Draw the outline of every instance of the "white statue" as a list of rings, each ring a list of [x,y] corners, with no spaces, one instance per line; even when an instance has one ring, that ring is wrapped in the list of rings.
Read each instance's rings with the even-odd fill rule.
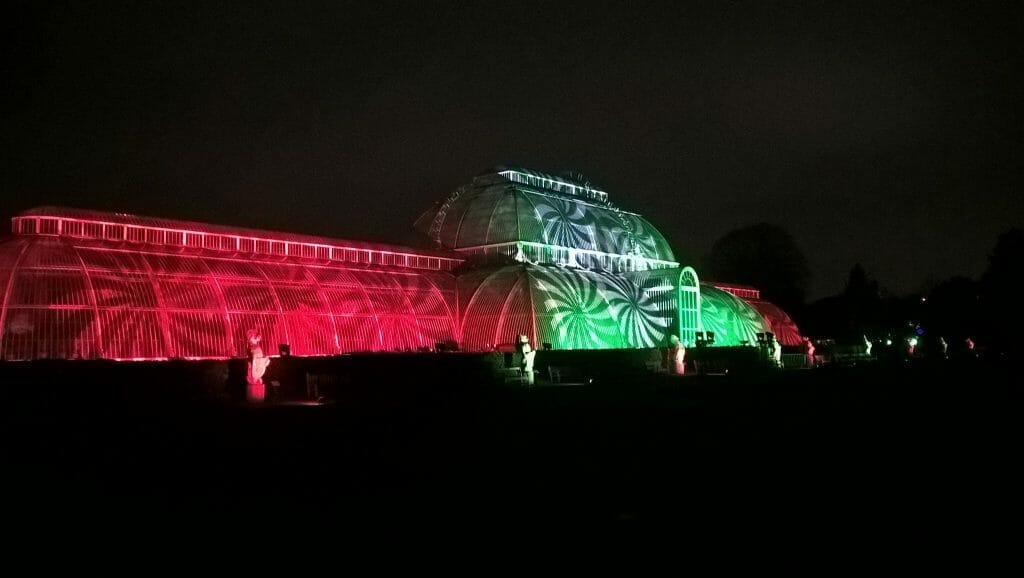
[[[270,358],[265,356],[260,344],[262,337],[258,330],[251,329],[246,333],[248,349],[247,381],[248,385],[247,394],[248,401],[263,401],[265,397],[265,386],[262,379],[270,363]]]
[[[670,341],[669,353],[670,359],[670,370],[677,375],[684,375],[685,371],[685,355],[686,351],[684,345],[676,335],[670,335]]]
[[[807,337],[803,337],[804,347],[807,358],[807,367],[815,367],[815,347],[812,341]]]
[[[530,346],[528,337],[525,335],[518,335],[517,350],[521,357],[519,361],[519,367],[526,381],[527,385],[534,385],[534,359],[537,352]]]

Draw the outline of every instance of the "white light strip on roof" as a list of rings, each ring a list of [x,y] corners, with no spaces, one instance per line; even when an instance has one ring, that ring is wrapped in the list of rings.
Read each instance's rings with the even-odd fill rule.
[[[12,226],[14,234],[30,234],[106,241],[129,242],[153,246],[163,246],[268,255],[380,264],[423,269],[450,270],[460,263],[460,259],[398,251],[281,240],[277,239],[182,229],[125,224],[108,221],[39,215],[13,217]],[[365,262],[358,257],[365,253]]]
[[[587,249],[577,248],[526,241],[514,241],[510,242],[481,245],[456,249],[459,253],[471,253],[496,248],[520,246],[538,249],[548,249],[554,251],[558,250],[600,258],[627,259],[639,263],[654,265],[658,268],[672,268],[679,267],[679,262],[655,259],[642,256],[623,253],[611,253]]]
[[[586,186],[582,186],[550,177],[546,177],[510,170],[498,172],[498,174],[511,181],[556,191],[568,193],[574,195],[606,202],[608,198],[608,194],[604,191]]]

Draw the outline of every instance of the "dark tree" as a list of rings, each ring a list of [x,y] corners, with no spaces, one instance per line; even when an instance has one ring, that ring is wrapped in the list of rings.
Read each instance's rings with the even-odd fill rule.
[[[851,317],[848,300],[843,295],[834,295],[817,300],[807,305],[799,322],[799,327],[804,334],[814,338],[826,338],[844,341],[849,340],[852,333],[848,324]]]
[[[856,263],[851,269],[843,296],[846,306],[847,318],[845,324],[848,337],[861,338],[866,335],[877,335],[882,329],[882,301],[878,282],[871,278],[860,263]]]
[[[857,263],[851,268],[845,289],[841,294],[825,298],[817,301],[806,308],[801,327],[816,336],[825,336],[847,343],[862,343],[865,336],[875,339],[885,335],[889,330],[890,323],[886,315],[887,311],[878,282],[869,275],[861,264]]]
[[[860,263],[856,263],[850,271],[846,287],[843,294],[852,301],[861,302],[870,302],[877,301],[880,297],[880,292],[878,283],[868,275],[863,267]]]
[[[807,260],[790,233],[776,225],[761,223],[733,230],[715,242],[706,260],[702,275],[714,281],[739,283],[753,286],[761,290],[762,297],[782,307],[792,313],[799,311],[804,303],[809,275]]]
[[[1022,328],[1024,324],[1024,311],[1017,302],[1024,279],[1024,233],[1016,227],[1000,235],[989,257],[989,265],[982,277],[981,288],[982,309],[985,320],[986,332],[990,339],[990,348],[997,351],[1021,353],[1024,343]]]
[[[923,321],[929,333],[942,337],[951,344],[956,345],[962,344],[966,338],[977,335],[979,328],[979,290],[978,283],[966,277],[956,276],[938,284],[930,291],[923,309]]]
[[[1010,295],[1018,292],[1021,284],[1024,283],[1024,232],[1017,228],[1013,228],[998,237],[996,244],[989,256],[989,264],[983,276],[982,281],[987,293],[994,295]]]

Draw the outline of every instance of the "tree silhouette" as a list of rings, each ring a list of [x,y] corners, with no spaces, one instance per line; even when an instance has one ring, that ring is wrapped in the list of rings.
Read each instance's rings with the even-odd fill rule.
[[[704,276],[715,281],[747,284],[760,289],[764,299],[771,301],[793,314],[803,307],[809,275],[807,260],[790,233],[777,225],[760,223],[731,231],[715,242],[705,262]]]
[[[971,279],[961,276],[955,276],[936,285],[929,293],[923,312],[923,320],[929,333],[943,337],[949,342],[958,346],[968,337],[975,336],[978,329],[979,292],[978,283]]]
[[[844,295],[852,301],[868,302],[877,300],[880,296],[879,286],[877,282],[868,275],[861,263],[856,263],[851,269],[848,278],[847,284],[844,291]]]
[[[996,244],[989,256],[989,264],[983,276],[982,281],[987,291],[993,294],[1005,294],[1016,293],[1024,279],[1024,233],[1018,228],[1013,228],[998,237]]]
[[[801,327],[813,335],[833,338],[842,342],[861,344],[865,336],[874,339],[891,332],[892,321],[889,314],[893,304],[884,299],[878,282],[871,277],[859,262],[851,268],[845,289],[842,293],[821,299],[811,304],[806,308]]]
[[[1021,327],[1024,322],[1024,312],[1016,302],[1024,279],[1024,233],[1018,228],[1013,228],[999,236],[989,258],[989,265],[982,277],[981,294],[983,313],[991,348],[998,351],[1015,352],[1019,354],[1024,346],[1024,335]]]
[[[858,338],[865,335],[878,333],[881,329],[881,316],[882,312],[881,295],[878,282],[869,276],[861,263],[856,263],[851,269],[843,295],[846,316],[845,325],[847,337]]]

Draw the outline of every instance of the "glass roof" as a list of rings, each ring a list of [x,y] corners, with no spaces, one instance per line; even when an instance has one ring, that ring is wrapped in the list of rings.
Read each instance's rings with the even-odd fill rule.
[[[441,246],[452,249],[462,249],[521,241],[621,255],[630,254],[650,259],[674,261],[675,257],[665,238],[652,224],[640,215],[622,210],[602,199],[608,195],[596,189],[581,189],[582,185],[566,181],[553,188],[546,188],[521,182],[529,179],[507,180],[501,172],[479,178],[421,216],[416,225],[419,230],[432,236]],[[583,192],[576,194],[569,192],[578,189]]]

